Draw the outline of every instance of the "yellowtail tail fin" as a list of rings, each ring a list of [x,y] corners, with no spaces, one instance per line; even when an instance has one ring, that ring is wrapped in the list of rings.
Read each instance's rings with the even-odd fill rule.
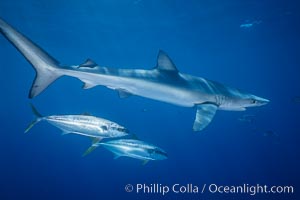
[[[26,133],[36,124],[43,119],[43,117],[32,104],[30,104],[32,111],[36,117],[36,119],[32,121],[26,129],[25,132]]]

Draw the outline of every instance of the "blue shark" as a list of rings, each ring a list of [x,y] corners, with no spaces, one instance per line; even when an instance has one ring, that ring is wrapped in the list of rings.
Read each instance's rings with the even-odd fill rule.
[[[252,107],[261,106],[267,104],[269,100],[239,90],[214,81],[208,80],[203,78],[181,73],[170,58],[165,52],[160,50],[158,54],[156,66],[152,69],[147,70],[143,69],[123,69],[100,66],[90,59],[79,65],[62,65],[45,51],[37,45],[0,18],[0,31],[32,65],[36,72],[36,76],[34,80],[29,94],[29,98],[33,98],[38,95],[43,91],[53,82],[62,76],[66,76],[75,77],[84,83],[83,89],[88,89],[100,85],[118,91],[120,97],[124,98],[133,95],[139,96],[172,104],[185,107],[194,107],[197,109],[193,127],[193,131],[201,131],[211,122],[217,110],[244,111],[248,107]]]

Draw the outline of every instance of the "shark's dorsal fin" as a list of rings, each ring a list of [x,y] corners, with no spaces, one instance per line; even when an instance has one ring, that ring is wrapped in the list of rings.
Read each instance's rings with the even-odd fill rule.
[[[78,68],[86,67],[89,68],[93,68],[97,66],[97,65],[93,60],[89,59],[86,60],[86,61],[78,66]]]
[[[202,130],[210,123],[214,116],[218,107],[216,104],[211,103],[207,102],[207,103],[198,104],[197,106],[197,110],[196,117],[194,122],[193,129],[195,131],[200,131]]]
[[[160,50],[158,54],[157,60],[157,64],[155,68],[155,69],[163,71],[168,72],[178,73],[178,70],[175,65],[170,58],[164,51]]]

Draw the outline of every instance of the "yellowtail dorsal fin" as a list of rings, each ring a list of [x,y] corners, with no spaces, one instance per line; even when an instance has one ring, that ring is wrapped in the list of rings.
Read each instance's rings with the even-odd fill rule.
[[[139,139],[136,134],[132,133],[134,134],[131,134],[131,138],[135,140],[139,140]]]
[[[84,113],[81,114],[87,116],[92,116],[92,114],[88,112],[84,112]]]

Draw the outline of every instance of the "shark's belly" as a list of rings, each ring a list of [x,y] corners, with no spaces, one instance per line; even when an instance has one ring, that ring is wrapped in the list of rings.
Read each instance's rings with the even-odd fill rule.
[[[77,78],[91,86],[95,86],[100,85],[105,86],[111,89],[124,91],[131,94],[151,99],[173,104],[180,106],[187,107],[192,107],[196,104],[208,101],[209,96],[204,92],[194,90],[175,82],[171,83],[166,81],[162,79],[153,79],[146,77],[129,77],[112,75],[100,74],[87,73],[83,72],[65,71],[69,75]]]
[[[191,88],[189,85],[185,85],[174,83],[175,84],[169,83],[161,83],[151,82],[140,80],[136,83],[136,87],[130,87],[132,93],[137,95],[156,100],[180,106],[187,107],[192,107],[196,105],[196,104],[200,104],[204,102],[209,102],[214,100],[214,96],[208,92],[203,90]]]
[[[128,81],[125,81],[122,85],[118,85],[115,89],[119,89],[124,90],[132,94],[143,97],[168,103],[174,104],[179,106],[188,107],[193,107],[195,103],[197,100],[197,94],[182,87],[178,87],[175,85],[154,82],[141,80],[137,80],[134,82]]]
[[[169,103],[180,106],[187,107],[192,107],[194,106],[197,99],[195,94],[186,90],[179,88],[174,87],[167,85],[148,85],[150,86],[145,85],[144,89],[142,88],[132,88],[132,93],[140,96],[164,102]]]

